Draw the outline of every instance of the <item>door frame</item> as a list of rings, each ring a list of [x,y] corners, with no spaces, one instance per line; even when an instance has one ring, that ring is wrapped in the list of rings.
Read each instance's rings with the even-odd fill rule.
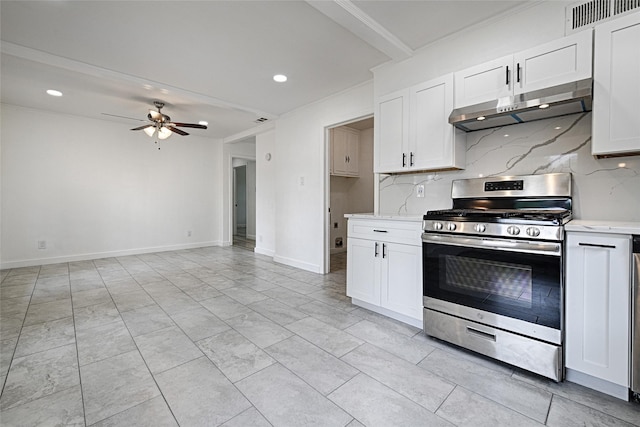
[[[235,217],[234,212],[235,196],[234,191],[235,187],[234,183],[235,177],[235,169],[233,166],[233,160],[235,159],[256,162],[256,156],[234,154],[230,154],[228,158],[228,196],[227,200],[229,205],[227,210],[228,214],[228,232],[226,237],[229,245],[233,245],[234,225]]]
[[[324,274],[330,273],[330,255],[331,246],[330,242],[331,224],[330,204],[331,188],[330,184],[331,178],[330,172],[331,152],[330,146],[331,142],[331,129],[347,125],[356,122],[371,118],[375,119],[373,111],[369,111],[353,118],[349,119],[329,125],[324,128],[324,184],[323,217],[324,230],[323,247],[323,255],[324,259],[323,266]],[[374,173],[374,211],[378,213],[378,199],[379,179],[377,179],[377,174]],[[348,242],[344,242],[345,247]]]

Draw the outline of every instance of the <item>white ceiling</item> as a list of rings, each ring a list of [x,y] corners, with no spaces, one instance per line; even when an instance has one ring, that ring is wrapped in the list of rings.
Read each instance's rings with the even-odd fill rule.
[[[274,119],[282,114],[369,80],[372,68],[386,62],[408,58],[418,49],[452,33],[522,7],[531,1],[364,1],[360,0],[284,1],[2,1],[0,7],[2,48],[0,81],[1,102],[100,119],[122,122],[124,127],[139,126],[155,99],[166,102],[164,113],[179,122],[209,121],[209,130],[187,129],[190,133],[217,138],[225,138],[256,126],[258,118]],[[290,80],[285,84],[274,83],[272,76],[278,73],[286,74]],[[64,96],[57,99],[44,94],[50,87],[62,91]],[[109,116],[102,113],[124,116],[130,119]]]

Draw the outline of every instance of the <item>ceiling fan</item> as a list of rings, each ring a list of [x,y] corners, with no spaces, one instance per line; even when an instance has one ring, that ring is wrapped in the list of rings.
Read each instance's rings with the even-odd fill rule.
[[[132,131],[143,130],[148,136],[153,137],[157,131],[157,138],[163,140],[175,133],[182,136],[190,135],[188,133],[178,128],[178,127],[182,127],[202,129],[207,129],[207,126],[202,124],[184,123],[172,122],[169,116],[162,113],[161,110],[165,104],[159,101],[154,101],[154,104],[158,111],[150,110],[147,118],[152,123],[131,129]]]

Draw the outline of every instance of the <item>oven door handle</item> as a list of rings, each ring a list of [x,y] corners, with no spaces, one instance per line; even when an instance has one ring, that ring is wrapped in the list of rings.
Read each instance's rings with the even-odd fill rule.
[[[493,239],[468,236],[454,236],[424,233],[423,232],[422,237],[423,242],[428,243],[475,248],[480,249],[499,250],[506,251],[548,255],[555,256],[561,256],[562,252],[561,244],[551,242],[510,240],[506,239]]]

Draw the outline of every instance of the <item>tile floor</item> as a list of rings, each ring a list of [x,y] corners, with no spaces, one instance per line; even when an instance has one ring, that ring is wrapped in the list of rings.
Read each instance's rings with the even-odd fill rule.
[[[360,426],[483,426],[586,425],[617,426],[640,425],[640,405],[615,399],[570,383],[558,384],[425,337],[420,330],[353,306],[345,295],[345,256],[335,256],[333,273],[322,276],[278,264],[244,249],[229,247],[199,249],[4,270],[1,283],[0,424],[6,426],[67,425],[90,426],[302,426],[311,425]]]

